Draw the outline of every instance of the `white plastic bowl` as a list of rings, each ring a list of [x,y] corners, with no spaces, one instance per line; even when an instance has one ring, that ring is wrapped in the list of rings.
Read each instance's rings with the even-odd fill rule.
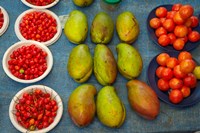
[[[0,30],[0,36],[7,30],[9,23],[9,18],[8,14],[4,8],[0,6],[0,8],[4,16],[4,21],[3,25]]]
[[[43,44],[47,46],[51,45],[57,41],[61,35],[62,31],[62,29],[60,21],[57,15],[51,11],[46,9],[42,10],[36,9],[30,9],[25,11],[21,14],[20,14],[16,20],[15,25],[15,32],[19,40],[28,40],[24,38],[21,33],[19,29],[19,26],[22,19],[27,13],[30,13],[35,11],[44,12],[51,15],[56,21],[57,23],[57,32],[52,39],[49,40],[45,42],[42,42]]]
[[[26,133],[24,132],[37,133],[45,133],[53,129],[59,122],[62,116],[63,112],[63,105],[62,101],[60,97],[52,88],[42,85],[31,85],[33,86],[29,86],[25,88],[24,88],[17,93],[13,98],[10,104],[9,109],[9,116],[11,121],[15,128],[21,132]],[[58,106],[57,114],[55,118],[54,117],[54,122],[52,123],[46,128],[40,129],[42,130],[29,131],[25,128],[23,127],[17,122],[15,114],[14,114],[16,110],[15,107],[17,103],[16,103],[19,99],[20,98],[22,97],[23,93],[27,92],[31,92],[37,88],[40,89],[44,92],[47,92],[51,94],[51,97],[55,98],[56,101]]]
[[[2,62],[3,68],[5,72],[9,77],[15,81],[22,83],[34,83],[41,80],[47,76],[51,70],[53,65],[53,57],[51,52],[48,48],[48,47],[39,42],[35,41],[28,40],[26,41],[21,41],[16,43],[9,47],[5,53],[4,54]],[[47,68],[45,72],[40,76],[34,79],[28,80],[20,79],[14,76],[10,71],[8,67],[9,65],[8,66],[8,61],[10,58],[11,53],[18,48],[22,47],[23,46],[27,46],[32,44],[36,44],[35,45],[40,48],[48,54],[46,58],[47,62]]]
[[[29,3],[25,0],[21,0],[26,6],[36,9],[46,9],[52,7],[58,3],[59,1],[60,0],[56,0],[52,3],[48,5],[44,6],[37,6]]]

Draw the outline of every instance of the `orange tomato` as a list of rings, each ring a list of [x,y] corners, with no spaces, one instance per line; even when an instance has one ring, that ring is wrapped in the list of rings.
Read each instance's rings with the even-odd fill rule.
[[[161,35],[158,39],[158,43],[162,46],[168,46],[169,45],[171,41],[169,37],[166,35]]]
[[[192,59],[187,59],[180,62],[180,69],[183,73],[187,74],[193,72],[194,68],[195,68],[196,64]]]
[[[162,54],[159,54],[156,58],[157,63],[162,66],[166,66],[166,62],[168,58],[170,58],[169,54],[165,53],[160,53]]]
[[[183,95],[184,98],[188,97],[189,96],[190,96],[191,91],[189,87],[185,86],[184,85],[181,89],[181,91]]]
[[[177,25],[174,30],[174,34],[178,37],[181,37],[179,38],[187,36],[188,32],[188,28],[184,25]]]
[[[150,27],[154,29],[156,29],[160,27],[161,26],[161,22],[160,19],[156,18],[152,18],[150,21]]]
[[[183,81],[180,79],[176,78],[172,78],[169,82],[169,85],[171,89],[181,89],[183,86]]]
[[[180,103],[183,99],[183,95],[181,91],[177,89],[173,90],[169,93],[169,99],[172,103],[176,104]]]
[[[192,6],[190,5],[185,5],[181,6],[181,8],[179,10],[180,16],[184,19],[186,19],[192,16],[194,12],[194,10]]]
[[[193,32],[189,33],[188,37],[189,41],[194,42],[198,42],[200,39],[200,35],[198,31],[191,31]]]
[[[156,16],[160,18],[166,17],[167,13],[167,9],[164,7],[158,7],[155,12]]]
[[[178,50],[182,50],[184,48],[185,44],[184,40],[180,38],[179,38],[175,40],[173,44],[174,49]]]
[[[179,64],[177,63],[179,63],[177,58],[173,57],[169,57],[171,58],[168,58],[166,62],[166,66],[169,68],[173,68],[172,69],[177,65]]]
[[[179,62],[180,62],[187,59],[192,59],[192,56],[190,52],[186,51],[181,51],[178,56],[178,58]]]

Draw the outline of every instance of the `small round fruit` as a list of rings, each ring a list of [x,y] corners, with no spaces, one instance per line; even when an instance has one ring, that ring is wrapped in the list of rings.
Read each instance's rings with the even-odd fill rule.
[[[167,9],[164,7],[158,7],[155,12],[156,16],[160,18],[166,17],[167,13]]]
[[[188,97],[189,95],[190,97],[191,92],[190,88],[186,86],[183,86],[181,89],[181,91],[183,95],[184,98]]]
[[[185,5],[181,6],[181,7],[179,11],[180,15],[183,19],[186,19],[192,16],[194,12],[194,10],[192,6],[190,5]]]
[[[170,58],[169,54],[165,53],[160,53],[162,54],[159,54],[156,58],[157,63],[162,66],[166,66],[166,62],[168,58]]]
[[[194,60],[190,59],[187,59],[180,62],[180,69],[183,73],[188,74],[188,73],[192,73],[196,66],[196,62],[195,64]]]
[[[178,56],[178,59],[180,62],[187,59],[192,59],[192,56],[190,52],[186,51],[181,51]]]
[[[195,16],[191,16],[190,18],[192,22],[191,27],[194,28],[198,26],[199,22],[198,18]]]
[[[200,80],[200,66],[196,66],[193,72],[193,73],[198,80]]]
[[[171,89],[181,89],[183,85],[183,81],[180,79],[176,78],[172,78],[169,82],[169,85]]]
[[[169,33],[168,36],[169,37],[171,41],[170,40],[170,44],[173,44],[176,39],[176,37],[174,33]]]
[[[156,36],[159,37],[162,35],[166,35],[167,34],[167,30],[165,28],[161,27],[160,27],[156,29],[155,32]]]
[[[168,58],[166,62],[166,66],[169,68],[173,68],[172,69],[177,65],[179,64],[177,63],[179,63],[177,58],[173,57],[169,57],[171,58]]]
[[[166,19],[163,24],[163,26],[168,32],[172,32],[173,31],[175,27],[175,23],[174,23],[173,19]]]
[[[162,91],[168,91],[170,89],[169,82],[170,81],[165,80],[161,78],[161,79],[158,80],[157,84],[158,88]]]
[[[165,46],[164,47],[169,45],[171,41],[169,37],[166,35],[162,35],[158,38],[158,42],[161,46]]]
[[[185,44],[184,40],[181,38],[179,38],[175,40],[173,44],[173,48],[177,50],[182,50],[184,48]]]
[[[182,6],[182,4],[180,3],[175,3],[177,4],[173,4],[172,9],[172,11],[179,11],[179,10]]]
[[[156,29],[160,27],[161,26],[161,22],[159,18],[152,18],[150,21],[150,27],[154,29]]]
[[[179,38],[187,36],[188,32],[188,28],[184,25],[177,25],[174,30],[174,34],[178,37],[181,37]]]
[[[161,73],[161,77],[166,80],[169,80],[173,78],[173,70],[170,68],[164,68]]]
[[[162,70],[166,67],[162,66],[159,66],[156,70],[156,75],[158,78],[162,78],[161,77]]]
[[[182,79],[187,76],[186,75],[186,74],[181,71],[180,69],[180,65],[176,65],[173,69],[173,73],[174,77],[181,79]]]
[[[191,31],[193,32],[189,33],[188,37],[189,41],[194,42],[198,42],[200,39],[200,35],[198,31]]]
[[[185,86],[186,86],[192,89],[193,88],[195,88],[197,84],[197,80],[194,74],[193,73],[189,73],[183,80]]]
[[[176,23],[174,24],[181,25],[185,23],[185,20],[180,16],[179,12],[176,12],[173,18],[173,21]]]
[[[175,15],[176,11],[168,11],[167,14],[166,18],[169,19],[173,19],[174,15]]]
[[[181,91],[176,89],[177,90],[171,90],[171,92],[169,94],[169,99],[172,103],[176,104],[180,103],[183,99],[183,95]]]

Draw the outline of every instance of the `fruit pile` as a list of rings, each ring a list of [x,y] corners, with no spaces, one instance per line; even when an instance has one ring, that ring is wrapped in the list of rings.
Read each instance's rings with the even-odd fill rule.
[[[183,51],[179,53],[177,58],[175,57],[173,57],[166,53],[162,53],[157,56],[156,59],[156,60],[159,65],[159,66],[156,70],[156,75],[158,78],[157,85],[160,90],[163,91],[167,92],[168,90],[169,95],[169,99],[172,103],[176,104],[180,103],[183,99],[188,97],[189,95],[190,97],[191,91],[195,88],[197,84],[197,80],[195,76],[192,72],[193,72],[196,66],[196,64],[194,60],[193,61],[192,56],[189,52],[185,51]]]
[[[9,69],[14,76],[21,79],[30,80],[36,78],[40,76],[45,72],[47,68],[47,64],[46,57],[48,56],[47,53],[33,44],[29,46],[23,46],[19,48],[12,52],[12,53],[10,56],[10,60],[8,61]]]
[[[46,128],[47,127],[52,123],[53,123],[55,116],[56,118],[58,108],[56,100],[52,99],[52,98],[50,94],[39,89],[35,89],[33,92],[27,93],[23,93],[23,95],[19,100],[15,107],[16,111],[15,116],[16,114],[17,121],[25,128],[31,131],[38,129]]]
[[[155,29],[155,34],[158,39],[158,41],[159,45],[164,46],[172,45],[175,50],[182,50],[187,42],[188,42],[188,39],[191,42],[196,42],[200,40],[200,35],[198,31],[193,30],[193,28],[197,27],[199,23],[199,21],[197,17],[193,15],[194,11],[194,8],[190,5],[175,4],[171,7],[173,8],[169,11],[164,7],[158,7],[155,11],[155,13],[156,17],[152,18],[149,23],[149,24],[151,28]]]
[[[54,37],[54,36],[57,32],[57,23],[55,19],[49,14],[45,12],[36,11],[32,11],[34,12],[28,13],[22,18],[22,19],[19,26],[20,30],[21,33],[24,38],[28,40],[33,40],[41,42],[45,42],[48,41]]]
[[[50,4],[54,2],[56,0],[26,0],[27,2],[33,5],[38,6],[45,6]]]
[[[2,28],[4,21],[4,15],[0,7],[0,30]]]

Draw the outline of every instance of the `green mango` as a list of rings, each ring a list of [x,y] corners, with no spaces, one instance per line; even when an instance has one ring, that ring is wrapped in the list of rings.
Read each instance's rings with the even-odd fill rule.
[[[97,44],[94,51],[94,73],[97,80],[100,84],[105,85],[111,85],[115,80],[117,76],[117,65],[114,57],[111,51],[106,45],[102,44]]]
[[[70,12],[68,19],[66,21],[64,28],[64,32],[69,41],[76,44],[79,44],[84,42],[87,36],[88,30],[88,23],[86,15],[82,12],[77,10],[72,10],[74,11]]]
[[[112,19],[107,13],[103,12],[99,12],[95,17],[93,20],[90,33],[92,42],[96,43],[97,44],[106,44],[110,42],[113,36],[114,28],[114,23]]]
[[[70,117],[75,124],[79,127],[83,127],[86,126],[92,122],[94,118],[96,110],[96,108],[94,96],[95,96],[97,92],[95,87],[93,85],[89,84],[84,84],[79,86],[78,86],[71,94],[69,98],[68,103],[67,109]]]
[[[126,111],[124,105],[117,95],[115,91],[115,88],[111,86],[105,86],[98,92],[96,104],[97,108],[97,115],[99,120],[105,125],[109,127],[115,128],[116,127],[120,127],[124,122],[126,115]]]
[[[85,7],[91,5],[93,2],[93,0],[73,0],[74,4],[80,7]]]
[[[157,96],[157,95],[151,87],[150,87],[144,82],[137,80],[129,80],[131,81],[127,82],[126,86],[128,90],[128,99],[131,106],[136,113],[142,117],[146,119],[151,120],[155,119],[158,115],[160,111],[160,102]]]
[[[126,78],[129,79],[133,79],[139,76],[142,71],[143,65],[142,57],[141,56],[139,52],[132,46],[128,44],[124,43],[119,43],[121,44],[118,44],[116,48],[118,56],[117,60],[117,64],[119,72]]]
[[[69,56],[68,60],[67,69],[69,74],[76,82],[81,83],[82,83],[88,80],[92,73],[93,69],[93,61],[92,57],[90,53],[89,47],[85,44],[80,44],[73,48]]]
[[[121,41],[122,41],[126,43],[133,43],[138,37],[140,31],[139,24],[133,13],[132,13],[128,11],[124,11],[126,12],[123,12],[119,15],[118,16],[116,22],[116,29],[119,37]]]

